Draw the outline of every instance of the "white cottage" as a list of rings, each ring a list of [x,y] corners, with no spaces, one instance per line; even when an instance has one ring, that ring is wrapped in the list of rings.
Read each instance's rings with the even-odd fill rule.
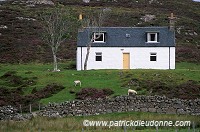
[[[175,35],[174,31],[169,29],[169,27],[104,27],[100,28],[100,32],[95,32],[91,34],[95,36],[101,36],[94,40],[91,47],[87,65],[87,70],[94,69],[175,69]],[[77,70],[84,70],[84,63],[87,51],[87,45],[91,39],[87,36],[91,36],[88,28],[84,28],[83,30],[79,31],[78,35],[77,50]]]

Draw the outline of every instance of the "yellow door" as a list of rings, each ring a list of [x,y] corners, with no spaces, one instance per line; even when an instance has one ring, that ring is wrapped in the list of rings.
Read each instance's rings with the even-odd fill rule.
[[[130,69],[130,54],[128,53],[123,53],[123,69]]]

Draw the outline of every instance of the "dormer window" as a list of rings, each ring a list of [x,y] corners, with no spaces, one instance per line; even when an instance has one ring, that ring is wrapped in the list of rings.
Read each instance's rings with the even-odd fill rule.
[[[105,41],[105,33],[94,33],[94,41],[92,42],[97,43],[104,43]]]
[[[155,43],[159,42],[158,36],[159,38],[159,33],[153,32],[151,33],[147,33],[147,42],[150,43]]]

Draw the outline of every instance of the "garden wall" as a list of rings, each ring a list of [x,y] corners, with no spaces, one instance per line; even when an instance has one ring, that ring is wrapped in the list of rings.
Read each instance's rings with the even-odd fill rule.
[[[170,99],[166,97],[162,96],[148,96],[139,95],[135,96],[120,96],[113,98],[104,99],[88,100],[83,100],[67,101],[59,104],[53,103],[46,106],[38,113],[43,116],[54,117],[75,116],[79,116],[96,115],[109,113],[118,112],[136,111],[139,112],[152,112],[166,114],[183,114],[196,115],[200,115],[200,99],[192,100]]]

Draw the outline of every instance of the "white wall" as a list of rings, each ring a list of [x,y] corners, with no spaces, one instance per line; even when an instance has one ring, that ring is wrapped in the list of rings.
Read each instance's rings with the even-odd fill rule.
[[[170,69],[175,69],[175,47],[170,47],[170,58],[171,56],[170,61]]]
[[[130,53],[130,69],[175,69],[175,47],[171,47],[170,50],[171,57],[169,59],[169,47],[91,47],[88,62],[88,70],[93,69],[123,69],[123,53]],[[77,47],[77,70],[83,70],[86,53],[87,47],[82,47],[82,50],[81,49],[81,47]],[[157,54],[157,61],[153,62],[154,61],[150,61],[150,53],[152,52],[156,52]],[[102,52],[102,61],[95,61],[95,53],[98,52]],[[82,56],[81,54],[81,50],[82,52]],[[81,64],[82,62],[82,66],[81,68]],[[169,62],[170,59],[170,64]]]

